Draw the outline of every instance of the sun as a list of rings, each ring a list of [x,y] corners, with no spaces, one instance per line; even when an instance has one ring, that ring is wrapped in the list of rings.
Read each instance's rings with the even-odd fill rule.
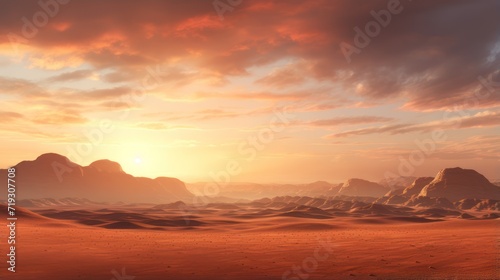
[[[135,163],[137,164],[141,164],[142,162],[142,158],[138,157],[137,156],[134,160]]]

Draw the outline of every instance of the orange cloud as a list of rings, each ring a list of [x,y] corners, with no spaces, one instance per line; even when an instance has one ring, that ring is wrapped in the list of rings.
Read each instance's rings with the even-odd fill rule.
[[[386,7],[386,0],[372,1],[361,6],[351,1],[253,1],[237,6],[238,10],[220,21],[210,2],[191,1],[134,1],[106,2],[90,0],[72,2],[62,7],[60,12],[32,38],[22,44],[30,45],[28,56],[33,66],[48,69],[56,69],[88,63],[97,69],[114,69],[123,74],[108,75],[108,81],[139,78],[134,75],[139,69],[150,65],[174,60],[188,62],[195,68],[225,76],[249,75],[249,69],[268,65],[281,60],[303,61],[306,71],[295,69],[277,71],[257,81],[262,85],[282,87],[301,83],[306,78],[320,82],[328,81],[341,85],[345,91],[355,93],[369,102],[389,98],[408,98],[405,108],[413,110],[433,110],[448,109],[467,98],[467,94],[478,85],[477,76],[488,76],[496,70],[494,49],[499,40],[495,24],[491,24],[491,18],[496,18],[494,2],[488,1],[471,2],[467,1],[414,2],[405,4],[403,12],[392,18],[390,25],[371,41],[370,45],[348,63],[339,48],[341,42],[353,43],[355,26],[363,28],[365,23],[373,19],[370,11],[377,11]],[[36,2],[6,2],[0,28],[2,34],[14,33],[22,37],[23,22],[19,19],[34,14],[39,8]],[[473,105],[477,108],[495,107],[500,104],[498,95],[493,94]],[[0,45],[10,45],[9,37],[1,37]],[[337,73],[351,71],[351,76],[342,76]],[[363,84],[363,91],[356,91],[357,84]],[[449,20],[443,21],[445,15]]]
[[[480,127],[491,127],[500,126],[500,112],[495,112],[487,111],[485,112],[481,112],[471,116],[461,117],[455,117],[451,114],[441,121],[436,121],[420,124],[399,124],[377,127],[373,127],[347,131],[339,133],[331,134],[324,137],[328,138],[333,138],[357,136],[362,135],[387,133],[392,135],[397,134],[402,134],[416,132],[429,132],[436,129],[462,129]]]
[[[326,126],[330,127],[332,126],[347,125],[351,125],[369,123],[388,122],[393,120],[393,118],[374,116],[357,116],[355,117],[339,117],[328,119],[318,120],[306,123],[307,125],[316,126]]]

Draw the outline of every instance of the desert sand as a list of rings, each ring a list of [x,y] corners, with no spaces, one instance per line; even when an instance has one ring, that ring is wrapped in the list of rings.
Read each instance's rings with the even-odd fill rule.
[[[61,210],[42,208],[29,210],[21,209],[18,216],[17,273],[8,273],[6,264],[2,262],[2,276],[11,279],[215,279],[496,279],[499,275],[498,249],[500,232],[500,219],[462,219],[454,213],[436,218],[429,218],[429,213],[421,209],[403,208],[400,215],[381,213],[387,210],[377,206],[356,208],[345,211],[335,210],[337,215],[327,215],[333,211],[303,206],[290,209],[284,207],[257,211],[255,204],[234,205],[230,204],[209,205],[188,210],[180,210],[177,204],[152,207],[125,206],[112,208],[92,208],[78,209],[71,207]],[[298,266],[300,270],[296,275],[292,266]],[[6,244],[2,243],[2,252],[7,251]],[[485,213],[473,213],[477,218]]]
[[[8,262],[2,262],[1,275],[13,279],[107,279],[118,280],[149,279],[271,279],[294,280],[323,279],[500,279],[499,261],[500,215],[500,189],[476,171],[458,168],[443,169],[434,177],[416,178],[404,188],[389,187],[360,179],[351,179],[339,185],[323,182],[301,185],[274,185],[238,184],[223,190],[217,197],[198,196],[196,188],[188,187],[179,179],[162,177],[154,179],[135,177],[123,172],[119,164],[108,161],[99,161],[86,167],[77,166],[71,180],[58,183],[53,174],[39,175],[53,158],[65,162],[62,156],[47,153],[32,161],[19,163],[16,169],[28,179],[19,181],[21,199],[16,202],[16,273],[8,272]],[[6,204],[0,204],[0,218],[7,222]],[[7,242],[1,242],[1,251],[9,253]],[[144,196],[130,194],[139,190]],[[26,177],[31,172],[34,177]]]

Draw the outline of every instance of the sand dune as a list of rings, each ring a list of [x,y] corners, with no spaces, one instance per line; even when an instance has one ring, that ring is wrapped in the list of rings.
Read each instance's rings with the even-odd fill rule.
[[[82,226],[113,229],[150,230],[180,230],[191,229],[223,231],[230,230],[245,230],[249,228],[276,229],[275,219],[286,218],[287,224],[291,227],[302,224],[313,223],[325,228],[332,226],[340,219],[357,219],[356,223],[363,223],[367,217],[370,223],[385,223],[391,221],[418,223],[437,221],[444,219],[469,219],[473,218],[482,219],[495,219],[495,215],[500,214],[499,210],[492,210],[497,206],[497,201],[489,200],[475,200],[470,203],[462,200],[462,204],[467,204],[467,209],[456,209],[451,203],[436,203],[433,198],[421,197],[415,197],[415,206],[392,205],[355,201],[346,201],[335,198],[285,197],[277,197],[270,199],[261,199],[247,203],[228,204],[224,203],[212,203],[200,206],[190,205],[180,202],[148,206],[126,205],[115,205],[104,208],[84,208],[62,209],[34,207],[32,212],[28,210],[28,217],[48,218],[63,221],[70,221]],[[432,207],[427,207],[422,201],[426,202]],[[481,204],[485,207],[475,207]],[[447,207],[435,207],[441,205]]]
[[[21,219],[21,218],[25,220],[48,220],[47,218],[41,215],[31,211],[22,207],[17,206],[16,208],[15,206],[15,217]],[[12,217],[8,215],[8,208],[7,204],[1,203],[0,204],[0,217],[4,219]]]
[[[413,196],[413,197],[403,204],[403,205],[407,206],[420,207],[435,207],[452,209],[456,208],[452,202],[445,198],[430,197],[422,196]]]
[[[490,200],[464,200],[459,204],[468,209],[416,206],[389,205],[355,200],[351,196],[342,201],[339,197],[321,198],[285,196],[258,200],[245,203],[212,203],[204,205],[190,205],[182,202],[154,205],[133,204],[83,205],[68,204],[54,205],[55,200],[45,200],[45,207],[35,206],[29,210],[18,206],[19,222],[22,226],[19,236],[18,254],[23,261],[9,279],[113,279],[112,271],[126,268],[127,274],[141,279],[282,279],[283,273],[315,254],[315,250],[327,241],[332,250],[328,258],[318,264],[316,269],[310,273],[310,279],[341,279],[451,279],[495,279],[496,271],[497,230],[500,212],[492,209],[498,201]],[[1,205],[0,211],[5,217],[5,205]],[[433,202],[433,199],[424,197],[419,199]]]
[[[328,219],[333,217],[333,215],[321,209],[313,207],[301,205],[297,206],[291,210],[278,214],[280,216],[287,216],[301,218],[325,219]]]
[[[315,250],[326,244],[330,251],[322,250],[321,254],[328,253],[309,275],[311,279],[494,279],[497,275],[496,253],[497,233],[498,213],[481,212],[492,217],[483,220],[448,216],[441,218],[421,217],[421,209],[407,209],[413,216],[386,215],[378,217],[367,215],[361,216],[336,216],[330,219],[322,219],[273,215],[242,219],[222,215],[232,209],[222,209],[206,214],[196,213],[205,224],[198,226],[181,226],[185,221],[169,214],[162,216],[155,211],[150,213],[147,208],[133,208],[125,206],[121,209],[85,210],[64,211],[65,222],[74,222],[75,226],[57,228],[34,223],[36,218],[49,219],[25,210],[18,254],[23,261],[19,265],[15,274],[11,274],[8,279],[36,280],[43,279],[113,279],[112,270],[121,272],[124,267],[128,275],[143,279],[186,279],[190,280],[213,279],[282,279],[283,273],[295,265],[301,265],[304,260],[315,256]],[[253,204],[239,205],[240,211],[251,213],[257,210]],[[69,220],[70,214],[77,218],[86,217],[88,225]],[[394,213],[393,207],[369,205],[366,209],[387,209]],[[441,209],[427,209],[431,212],[437,211],[444,215],[453,214]],[[171,221],[178,224],[165,226],[159,221]],[[57,210],[42,210],[37,212],[55,214]],[[297,207],[298,211],[310,211],[311,207]],[[269,213],[280,212],[275,209]]]

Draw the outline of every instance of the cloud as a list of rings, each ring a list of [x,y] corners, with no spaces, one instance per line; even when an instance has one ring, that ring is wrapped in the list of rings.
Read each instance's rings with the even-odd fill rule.
[[[98,107],[107,110],[119,110],[136,109],[141,108],[139,104],[129,102],[119,101],[107,101],[98,104]]]
[[[307,125],[316,126],[326,126],[333,127],[331,126],[350,125],[370,123],[387,122],[394,120],[393,118],[374,116],[358,116],[354,117],[339,117],[314,121],[306,123]]]
[[[33,122],[38,124],[57,125],[80,124],[86,123],[88,120],[81,116],[79,112],[72,110],[63,110],[65,111],[52,112],[42,113],[37,116],[33,119]]]
[[[0,77],[0,94],[8,97],[7,102],[14,106],[22,107],[25,111],[34,108],[42,108],[48,111],[63,111],[68,109],[88,112],[116,109],[138,108],[139,104],[134,103],[127,100],[127,96],[133,94],[133,89],[125,86],[84,90],[71,88],[51,88],[47,85],[42,83],[38,84],[23,79],[19,79]],[[70,72],[68,76],[63,76],[63,80],[75,78],[80,76],[80,74],[74,75]]]
[[[145,129],[154,130],[161,130],[182,129],[192,129],[196,128],[192,126],[172,125],[168,125],[162,122],[142,122],[144,123],[140,123],[136,124],[136,127]]]
[[[498,144],[500,141],[500,136],[492,135],[487,136],[473,136],[465,139],[459,142],[451,142],[447,143],[432,156],[435,158],[447,160],[469,160],[473,159],[490,160],[500,160],[500,148]]]
[[[327,111],[336,109],[344,105],[344,102],[338,100],[334,101],[319,102],[315,104],[309,104],[305,106],[304,105],[302,110],[307,111],[313,111],[311,112],[318,111]]]
[[[21,114],[16,112],[2,111],[0,111],[0,122],[3,123],[8,123],[19,119],[23,119],[25,117]]]
[[[353,130],[326,135],[325,138],[338,138],[374,134],[389,134],[393,135],[398,134],[403,134],[415,132],[428,132],[437,129],[461,129],[483,127],[500,126],[500,111],[495,112],[491,111],[484,111],[471,116],[461,117],[455,117],[452,116],[440,121],[436,121],[420,124],[399,124]]]
[[[458,125],[462,128],[482,127],[493,126],[500,126],[500,111],[495,112],[489,111],[484,111],[486,112],[481,112],[474,115],[470,117],[466,117],[462,119],[460,124]]]
[[[3,124],[23,122],[17,126],[23,126],[28,130],[33,129],[37,126],[42,125],[55,125],[68,126],[85,124],[91,119],[90,115],[97,113],[135,109],[141,108],[140,104],[127,100],[127,96],[132,93],[132,89],[127,87],[117,87],[94,89],[87,90],[68,88],[52,88],[42,82],[38,84],[27,80],[10,78],[4,77],[0,77],[0,96],[5,96],[4,103],[4,107],[17,108],[22,111],[22,114],[15,112],[0,112],[0,122]],[[60,81],[79,77],[80,73],[75,74],[71,71],[68,76],[64,75],[57,78]]]
[[[339,133],[330,134],[324,137],[327,138],[335,138],[348,137],[361,135],[374,134],[386,133],[395,134],[402,129],[404,129],[413,126],[410,124],[399,124],[395,125],[390,125],[378,127],[374,127],[354,130],[351,130]]]
[[[157,122],[150,122],[148,123],[140,123],[136,125],[137,127],[142,128],[156,130],[163,130],[168,128],[168,126],[166,124]]]
[[[247,110],[243,112],[241,111],[232,111],[221,109],[205,109],[187,113],[170,113],[172,114],[164,113],[160,113],[160,115],[167,115],[165,114],[171,115],[163,118],[163,120],[168,122],[175,121],[183,120],[196,121],[207,121],[221,119],[235,118],[243,116],[255,115],[259,114],[268,113],[266,110],[262,111],[263,110]]]
[[[122,87],[104,88],[100,89],[88,90],[83,92],[81,91],[76,91],[71,95],[75,95],[79,96],[77,98],[83,99],[100,100],[105,100],[107,99],[116,100],[125,95],[131,94],[132,93],[132,89],[128,87]]]
[[[0,77],[0,95],[15,96],[22,98],[41,98],[49,96],[49,93],[43,88],[34,83],[27,80],[21,79],[12,78],[4,77]]]
[[[262,78],[257,80],[256,83],[264,84],[265,85],[280,88],[291,86],[296,86],[304,82],[306,79],[302,72],[297,70],[297,67],[300,67],[302,65],[298,65],[292,64],[294,65],[289,65],[285,67],[277,69],[272,72],[268,75]]]
[[[484,160],[500,160],[500,148],[498,144],[500,137],[495,135],[488,135],[484,136],[473,136],[458,140],[440,142],[439,148],[427,156],[433,163],[437,160],[455,161],[460,164],[463,164],[475,159]],[[392,161],[400,157],[407,158],[409,154],[415,151],[415,148],[396,147],[392,145],[381,144],[376,147],[364,148],[357,148],[349,153],[354,154],[360,157],[382,161]]]
[[[374,20],[371,12],[388,8],[386,0],[371,1],[360,6],[357,1],[265,1],[247,1],[237,7],[238,11],[230,14],[221,23],[211,2],[187,1],[99,1],[73,1],[60,7],[60,12],[30,40],[25,54],[36,67],[79,65],[86,63],[97,69],[110,69],[116,71],[106,75],[106,81],[140,80],[141,76],[135,74],[146,67],[160,63],[172,65],[188,65],[210,75],[222,77],[249,75],[253,69],[281,61],[301,61],[301,66],[276,69],[256,81],[259,85],[278,88],[300,84],[306,79],[333,83],[343,88],[346,93],[362,97],[368,103],[380,100],[406,99],[405,109],[423,111],[448,109],[467,100],[479,85],[478,76],[487,76],[497,70],[499,35],[497,31],[499,3],[493,0],[477,1],[402,1],[402,13],[392,15],[390,24],[381,30],[359,54],[353,54],[351,63],[347,62],[339,46],[342,42],[353,44],[355,26],[364,29],[366,23]],[[5,34],[13,33],[22,36],[22,17],[30,18],[40,9],[36,1],[10,2],[4,3],[0,16],[0,33]],[[475,109],[500,106],[499,94],[492,94],[474,104]],[[0,41],[5,50],[10,50],[11,43],[5,35]],[[68,75],[55,78],[65,80]],[[170,81],[175,84],[175,74]]]
[[[64,82],[69,81],[80,80],[88,78],[92,76],[93,72],[94,71],[88,70],[77,70],[75,71],[68,72],[49,78],[48,81],[51,82]]]
[[[319,105],[318,103],[329,104],[328,106],[333,106],[332,104],[340,100],[334,93],[332,89],[328,87],[318,87],[316,88],[302,89],[282,91],[280,90],[253,91],[249,90],[234,90],[219,92],[199,92],[193,95],[196,99],[224,99],[247,100],[279,101],[292,101],[296,102],[303,101],[315,102]]]

